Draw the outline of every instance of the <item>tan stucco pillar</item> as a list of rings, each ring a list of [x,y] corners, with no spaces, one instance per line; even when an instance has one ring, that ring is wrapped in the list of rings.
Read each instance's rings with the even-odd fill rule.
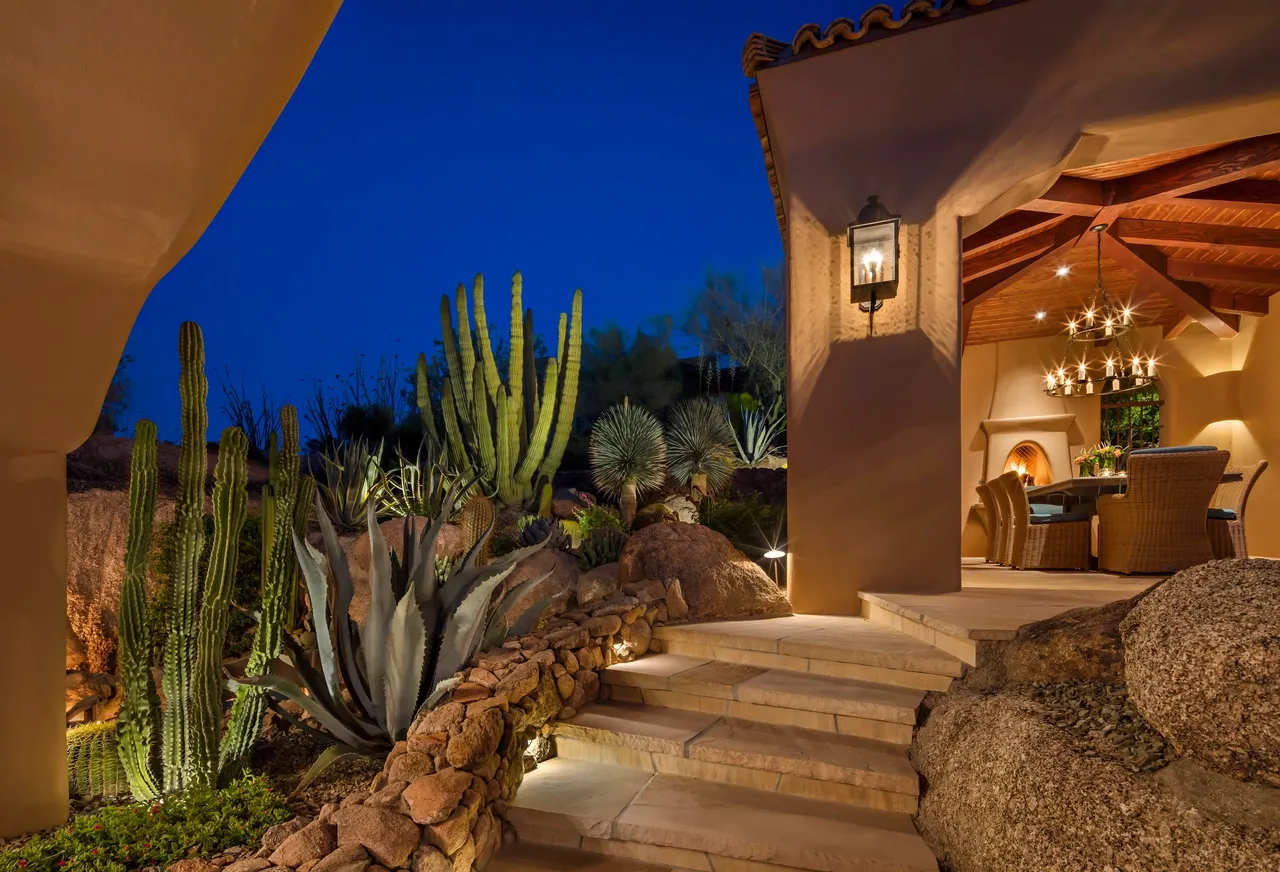
[[[0,613],[0,676],[0,695],[7,703],[5,716],[0,719],[0,803],[4,834],[11,835],[45,827],[66,817],[68,794],[63,735],[63,648],[65,620],[65,521],[66,517],[65,456],[59,452],[14,457],[0,452],[0,554],[4,555],[4,580],[0,588],[4,605]]]
[[[67,815],[64,721],[65,560],[66,532],[65,455],[88,436],[137,313],[155,283],[188,251],[207,227],[289,99],[337,11],[339,0],[183,0],[136,0],[128,4],[45,1],[7,4],[0,39],[0,116],[6,120],[5,156],[0,165],[0,467],[0,657],[0,696],[9,708],[0,720],[0,838],[59,824]]]
[[[789,595],[796,611],[835,614],[857,614],[859,590],[939,592],[959,589],[960,527],[955,513],[960,475],[959,282],[957,222],[936,220],[902,227],[899,294],[871,316],[849,302],[849,252],[843,235],[833,235],[795,198],[788,206],[789,280],[789,400],[788,429]]]

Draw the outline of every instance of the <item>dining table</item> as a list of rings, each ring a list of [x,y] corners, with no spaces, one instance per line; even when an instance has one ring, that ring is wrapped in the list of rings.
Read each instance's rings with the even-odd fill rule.
[[[1034,504],[1059,505],[1071,510],[1094,513],[1096,501],[1101,495],[1123,493],[1127,484],[1127,476],[1124,472],[1110,475],[1077,476],[1048,484],[1027,488],[1028,501]],[[1225,471],[1222,476],[1222,483],[1243,481],[1243,472]]]

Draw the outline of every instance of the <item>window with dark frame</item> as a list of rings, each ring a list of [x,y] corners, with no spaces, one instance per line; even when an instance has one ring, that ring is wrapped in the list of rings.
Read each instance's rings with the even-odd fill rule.
[[[1103,441],[1125,450],[1125,458],[1131,450],[1158,447],[1160,442],[1160,411],[1163,404],[1156,383],[1145,388],[1121,394],[1103,394],[1101,400],[1101,437]]]

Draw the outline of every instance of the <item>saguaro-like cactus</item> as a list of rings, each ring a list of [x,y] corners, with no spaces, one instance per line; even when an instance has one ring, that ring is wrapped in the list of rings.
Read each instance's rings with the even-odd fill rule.
[[[556,358],[548,361],[541,389],[538,384],[534,358],[532,313],[522,308],[522,276],[517,272],[513,278],[510,317],[510,345],[505,382],[500,374],[489,333],[482,276],[477,276],[473,285],[474,343],[466,289],[460,284],[453,302],[445,295],[440,304],[447,375],[441,388],[441,415],[448,461],[465,475],[478,477],[480,488],[507,505],[525,504],[535,496],[535,481],[550,481],[558,468],[570,436],[577,393],[581,354],[581,291],[575,291],[571,315],[561,314]],[[434,413],[431,408],[425,356],[419,356],[417,381],[418,403],[428,438],[437,441]]]
[[[197,324],[183,323],[179,337],[183,429],[175,523],[175,567],[167,593],[163,670],[164,708],[162,716],[151,674],[145,581],[156,489],[156,429],[146,420],[137,426],[131,471],[130,520],[120,618],[122,704],[119,731],[119,758],[135,798],[146,799],[192,786],[216,785],[229,748],[237,752],[231,767],[237,770],[262,721],[261,706],[251,728],[238,728],[220,748],[222,717],[222,661],[241,532],[246,517],[248,440],[240,428],[227,428],[220,439],[213,494],[213,535],[204,572],[199,569],[204,549],[204,505],[207,474],[207,393],[202,336]],[[258,627],[251,667],[262,670],[279,653],[285,613],[297,570],[291,538],[298,517],[293,506],[298,489],[297,410],[286,404],[280,411],[284,448],[273,458],[266,498],[272,520],[263,588],[263,616]]]
[[[125,558],[125,569],[118,625],[120,682],[122,693],[118,733],[118,753],[133,795],[141,801],[159,796],[161,784],[157,776],[157,754],[160,731],[160,711],[150,663],[152,645],[147,619],[146,572],[155,506],[157,461],[157,433],[155,424],[145,418],[136,425],[130,472],[129,519]]]
[[[299,489],[299,435],[296,408],[285,404],[280,411],[282,444],[270,468],[270,479],[267,487],[271,520],[269,546],[265,546],[261,617],[246,668],[246,676],[265,676],[283,647],[290,602],[296,588],[298,565],[292,541],[295,529],[302,527],[298,535],[305,535],[306,510],[297,508]],[[266,691],[261,687],[239,684],[227,732],[223,738],[220,755],[222,780],[227,781],[242,770],[261,727],[267,704]]]

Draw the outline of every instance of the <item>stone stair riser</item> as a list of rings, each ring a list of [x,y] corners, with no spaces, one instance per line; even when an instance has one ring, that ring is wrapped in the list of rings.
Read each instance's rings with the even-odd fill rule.
[[[681,692],[617,685],[605,685],[607,698],[620,702],[641,703],[774,724],[846,734],[893,744],[906,745],[911,744],[914,726],[910,725],[844,715],[765,705],[736,700],[695,695]]]
[[[878,605],[862,600],[862,616],[868,620],[891,628],[924,642],[930,644],[972,666],[978,665],[978,646],[974,640],[958,637],[936,630],[910,618],[892,612]]]
[[[918,807],[917,796],[874,787],[806,777],[790,773],[770,771],[665,754],[563,736],[556,736],[557,757],[620,766],[661,773],[706,779],[762,790],[809,798],[840,802],[880,810],[915,814]]]
[[[947,692],[953,679],[949,676],[884,667],[797,656],[730,647],[707,645],[679,640],[665,640],[653,644],[652,649],[656,652],[707,658],[729,663],[737,663],[765,668],[777,668],[841,678],[847,678],[923,690]]]

